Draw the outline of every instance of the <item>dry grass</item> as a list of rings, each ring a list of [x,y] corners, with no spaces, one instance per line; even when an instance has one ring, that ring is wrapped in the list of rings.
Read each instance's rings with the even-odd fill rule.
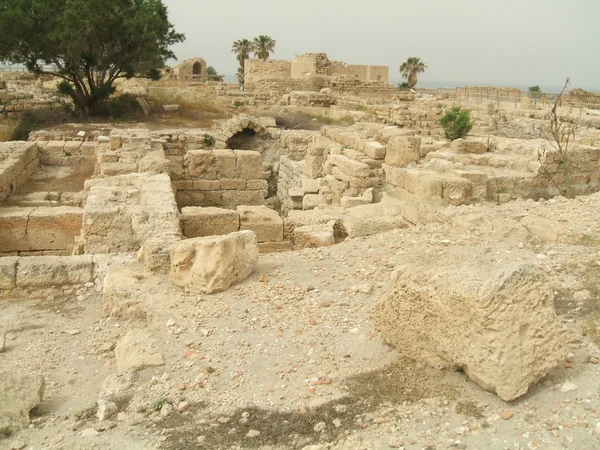
[[[183,93],[172,89],[167,88],[163,89],[155,89],[146,97],[151,109],[151,115],[148,119],[148,123],[154,123],[161,126],[175,126],[208,127],[212,126],[216,120],[220,120],[228,118],[234,115],[225,106],[205,98],[201,98],[201,94],[199,91],[196,96],[191,96],[189,92]],[[163,105],[175,104],[179,105],[179,110],[170,112],[163,111]]]

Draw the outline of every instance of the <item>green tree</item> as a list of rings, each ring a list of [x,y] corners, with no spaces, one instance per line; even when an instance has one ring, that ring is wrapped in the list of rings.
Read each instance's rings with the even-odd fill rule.
[[[0,61],[25,65],[28,70],[36,74],[47,74],[63,79],[58,88],[60,92],[71,97],[76,112],[81,114],[104,113],[108,99],[115,89],[114,82],[120,78],[144,77],[158,79],[167,59],[176,57],[170,49],[171,45],[184,41],[184,35],[176,32],[168,19],[166,6],[159,0],[0,0]]]
[[[454,106],[443,115],[439,122],[444,129],[445,137],[451,141],[466,136],[471,130],[473,126],[473,122],[471,118],[470,110],[463,109],[459,106]]]
[[[236,75],[241,88],[243,89],[244,85],[244,80],[245,60],[249,59],[250,54],[253,50],[253,44],[250,40],[246,39],[240,39],[233,42],[231,51],[235,54],[238,61],[239,65]]]
[[[540,98],[542,93],[541,89],[539,85],[534,85],[536,86],[531,86],[528,88],[529,94],[527,95],[531,98]]]
[[[243,69],[245,60],[250,58],[250,54],[253,50],[253,45],[251,41],[247,39],[239,39],[233,43],[231,51],[236,54],[236,58],[239,64]]]
[[[253,47],[253,51],[256,57],[261,60],[266,61],[272,52],[273,54],[276,43],[277,42],[267,35],[260,35],[254,39],[252,43]]]
[[[413,88],[417,84],[418,80],[418,73],[424,73],[428,66],[417,57],[409,57],[400,67],[400,72],[403,78],[407,80],[409,88]]]

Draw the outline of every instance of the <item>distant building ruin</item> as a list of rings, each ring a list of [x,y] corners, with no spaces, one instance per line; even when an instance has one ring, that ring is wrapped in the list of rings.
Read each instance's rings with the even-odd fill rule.
[[[165,79],[177,81],[223,81],[223,76],[219,75],[212,75],[207,72],[208,67],[206,61],[202,58],[196,57],[194,58],[186,59],[179,65],[165,69]]]
[[[245,82],[250,84],[265,80],[284,79],[288,78],[299,79],[303,78],[324,77],[347,76],[362,81],[388,83],[389,79],[389,66],[355,65],[329,60],[325,53],[306,53],[291,61],[283,60],[268,60],[250,59],[245,61]]]

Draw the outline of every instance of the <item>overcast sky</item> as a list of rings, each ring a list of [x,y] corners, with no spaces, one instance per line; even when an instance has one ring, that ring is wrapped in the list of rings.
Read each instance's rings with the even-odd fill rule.
[[[168,7],[170,20],[178,31],[186,34],[186,42],[173,48],[179,60],[200,55],[221,74],[234,74],[238,65],[230,47],[234,40],[267,34],[277,41],[274,59],[292,59],[298,54],[309,52],[326,52],[331,59],[357,64],[389,65],[391,80],[399,79],[398,70],[400,63],[410,56],[419,56],[429,67],[420,80],[425,84],[437,82],[482,83],[501,85],[528,85],[558,86],[570,75],[574,87],[600,90],[600,0],[297,0],[292,2],[285,0],[162,0]]]

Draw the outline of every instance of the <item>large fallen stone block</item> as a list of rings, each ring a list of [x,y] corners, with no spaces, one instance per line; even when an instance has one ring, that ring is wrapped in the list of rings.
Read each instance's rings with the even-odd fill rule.
[[[277,242],[283,240],[283,220],[277,212],[265,206],[238,206],[240,230],[251,230],[256,234],[258,242]]]
[[[483,252],[467,259],[462,248],[449,249],[442,262],[439,257],[429,256],[427,261],[399,266],[394,273],[393,288],[381,298],[374,312],[374,320],[384,339],[405,356],[418,359],[436,368],[462,369],[468,376],[485,389],[497,393],[504,401],[511,401],[525,394],[529,388],[555,367],[568,353],[567,335],[557,321],[553,306],[553,293],[540,272],[535,266],[520,262],[499,264]]]
[[[210,293],[227,289],[233,284],[244,280],[250,275],[258,260],[259,250],[255,233],[248,230],[221,236],[213,236],[184,240],[174,246],[171,252],[171,282],[175,285],[185,288],[187,292],[200,293]]]
[[[15,431],[29,426],[30,421],[29,416],[30,411],[41,403],[45,385],[45,381],[43,376],[18,373],[14,371],[2,371],[0,374],[0,429],[6,429],[11,431]]]
[[[325,224],[321,224],[309,225],[295,228],[293,238],[293,246],[295,250],[307,248],[315,248],[334,245],[335,243],[335,228],[336,222],[333,220]]]

